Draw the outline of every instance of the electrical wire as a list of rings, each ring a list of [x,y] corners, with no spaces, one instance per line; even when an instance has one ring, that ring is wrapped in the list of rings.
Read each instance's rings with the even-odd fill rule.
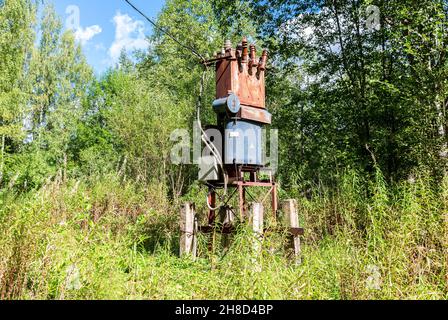
[[[211,207],[211,204],[209,202],[209,197],[211,193],[209,193],[206,198],[206,201],[208,209],[212,211],[216,211],[220,209],[223,205],[220,205],[215,208]]]
[[[207,146],[216,160],[222,171],[224,180],[224,194],[227,195],[228,183],[228,177],[224,169],[224,164],[221,155],[219,154],[219,150],[217,150],[215,145],[211,142],[204,130],[203,130],[200,118],[201,102],[204,90],[206,73],[208,69],[207,70],[207,66],[202,76],[201,80],[200,89],[200,93],[198,98],[197,107],[197,120],[198,126],[201,131],[201,139]]]
[[[160,26],[156,23],[139,9],[129,0],[125,0],[131,7],[143,17],[157,29],[161,32],[166,35],[177,44],[185,49],[189,50],[194,55],[201,60],[202,64],[206,62],[206,59],[192,47],[185,44],[184,44],[180,41],[167,30]]]
[[[228,177],[224,169],[223,161],[216,147],[209,139],[202,127],[200,117],[200,113],[205,81],[205,77],[208,70],[208,65],[204,56],[199,53],[192,47],[185,44],[180,41],[173,35],[169,31],[165,29],[160,26],[145,14],[139,9],[129,0],[124,1],[143,17],[152,25],[158,30],[168,37],[177,44],[181,47],[188,50],[195,56],[201,60],[201,64],[205,67],[201,80],[200,87],[200,91],[197,104],[197,119],[198,125],[201,131],[201,139],[207,146],[218,163],[221,168],[224,178],[224,191],[227,195]],[[211,209],[207,199],[207,206]]]

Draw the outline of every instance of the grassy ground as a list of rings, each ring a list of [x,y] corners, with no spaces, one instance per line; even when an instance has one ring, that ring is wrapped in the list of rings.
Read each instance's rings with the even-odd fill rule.
[[[255,262],[250,247],[251,236],[249,231],[242,229],[225,255],[208,255],[204,238],[200,239],[201,258],[195,262],[177,257],[178,241],[177,213],[167,201],[164,192],[157,186],[143,192],[131,184],[124,185],[110,178],[95,183],[69,182],[52,182],[37,192],[19,196],[9,192],[0,193],[0,298],[5,299],[444,299],[448,298],[448,215],[448,181],[434,189],[426,179],[417,179],[392,188],[386,186],[379,174],[375,183],[366,185],[355,174],[345,176],[336,192],[331,193],[321,188],[309,199],[298,196],[300,212],[306,232],[303,241],[303,263],[299,267],[285,259],[282,236],[267,237],[263,244],[263,253]],[[255,266],[261,265],[261,273]]]

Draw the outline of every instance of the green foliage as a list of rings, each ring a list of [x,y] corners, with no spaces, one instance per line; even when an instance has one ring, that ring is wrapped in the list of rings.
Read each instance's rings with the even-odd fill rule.
[[[208,252],[206,238],[200,240],[200,257],[198,262],[177,258],[178,243],[177,212],[166,200],[166,194],[155,185],[145,191],[134,183],[123,183],[112,176],[90,183],[75,181],[50,183],[35,194],[14,199],[5,195],[1,196],[0,223],[0,277],[2,299],[13,299],[446,299],[448,294],[445,284],[447,266],[445,256],[447,238],[443,235],[446,230],[446,183],[436,192],[425,179],[417,177],[413,182],[405,182],[395,188],[386,188],[379,172],[377,181],[369,187],[370,196],[359,191],[359,176],[350,172],[343,177],[343,183],[333,195],[322,189],[318,195],[300,201],[300,210],[306,232],[302,255],[303,264],[297,267],[285,258],[284,237],[280,235],[269,235],[262,242],[262,255],[255,259],[252,251],[253,233],[242,227],[225,255],[217,247],[212,258]],[[257,265],[261,266],[263,272],[258,272]]]
[[[32,29],[34,20],[34,7],[31,1],[11,0],[3,4],[0,11],[0,188],[8,174],[5,169],[5,164],[9,160],[10,154],[16,152],[20,146],[19,141],[25,137],[21,128],[24,117],[24,105],[26,100],[27,84],[27,80],[22,71],[29,66],[29,57],[31,45],[34,39],[34,33]]]
[[[447,141],[447,9],[445,1],[317,1],[275,0],[271,1],[167,0],[157,22],[185,45],[180,45],[158,29],[148,40],[152,44],[147,52],[137,52],[132,60],[123,51],[118,64],[96,79],[72,33],[62,31],[62,24],[52,6],[27,0],[7,0],[0,9],[0,299],[398,299],[446,299],[448,181],[446,177]],[[206,190],[196,182],[196,167],[171,164],[171,134],[176,128],[191,131],[200,105],[202,123],[213,124],[217,119],[209,106],[215,97],[214,70],[203,68],[193,50],[206,58],[221,50],[224,39],[240,42],[242,35],[270,50],[267,91],[269,109],[274,115],[274,127],[280,128],[280,196],[299,199],[302,224],[305,228],[301,267],[285,258],[285,234],[266,235],[259,258],[252,253],[253,233],[242,225],[229,250],[222,254],[219,235],[210,254],[205,236],[200,238],[199,262],[177,258],[179,234],[177,217],[180,201],[195,201],[202,218],[207,210],[205,203]],[[379,6],[381,29],[367,29],[367,7],[372,4]],[[204,75],[204,93],[199,101],[199,83]]]
[[[274,1],[251,1],[249,15],[259,25],[261,39],[269,47],[273,63],[269,74],[268,95],[274,111],[275,125],[281,130],[282,174],[287,183],[294,183],[290,177],[298,173],[300,178],[311,183],[325,178],[329,184],[338,178],[331,173],[335,167],[348,167],[362,170],[373,176],[375,172],[371,152],[375,154],[378,164],[388,180],[396,181],[407,177],[416,167],[430,169],[436,176],[445,170],[446,126],[446,32],[447,18],[445,1],[313,1],[278,0]],[[376,5],[379,13],[377,26],[369,26],[372,12],[368,11],[368,5]],[[230,21],[243,14],[244,10],[226,18]]]
[[[76,44],[73,35],[69,32],[62,33],[61,23],[52,6],[43,7],[42,20],[38,29],[40,40],[38,46],[33,46],[34,36],[34,22],[37,8],[29,1],[10,0],[1,11],[0,21],[2,25],[0,52],[2,73],[0,80],[0,139],[1,143],[0,174],[0,187],[5,186],[26,190],[42,185],[46,180],[59,174],[66,178],[70,163],[69,146],[76,133],[76,126],[82,111],[82,105],[88,92],[93,73],[83,57],[80,46]]]

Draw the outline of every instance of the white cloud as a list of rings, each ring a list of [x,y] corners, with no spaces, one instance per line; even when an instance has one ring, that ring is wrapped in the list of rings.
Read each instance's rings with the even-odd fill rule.
[[[84,45],[93,38],[93,37],[102,32],[102,28],[101,27],[97,25],[93,25],[85,28],[79,27],[74,33],[75,39],[81,43],[83,45]]]
[[[123,48],[128,52],[139,49],[148,49],[149,44],[145,37],[144,31],[145,31],[144,23],[141,21],[135,21],[127,14],[122,14],[118,11],[113,20],[116,28],[115,31],[115,39],[111,46],[109,50],[109,55],[113,62],[117,61]]]

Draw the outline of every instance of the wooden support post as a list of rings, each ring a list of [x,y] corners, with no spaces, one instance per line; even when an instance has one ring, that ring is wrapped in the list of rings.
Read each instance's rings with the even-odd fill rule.
[[[181,232],[180,243],[180,256],[191,256],[195,259],[197,255],[197,237],[198,223],[196,218],[195,209],[195,204],[188,202],[183,205],[181,209],[180,220],[180,228]]]
[[[253,249],[254,254],[253,263],[255,267],[255,271],[261,272],[261,266],[258,262],[258,258],[261,253],[263,237],[264,229],[264,209],[262,203],[253,203],[251,206],[251,221],[254,234]]]
[[[287,227],[292,228],[299,228],[299,220],[297,206],[297,200],[287,200],[282,203],[282,207],[284,223]],[[293,251],[293,257],[296,264],[301,264],[301,244],[299,235],[292,235],[292,240],[289,245],[288,249]]]
[[[263,234],[263,227],[264,209],[262,204],[260,203],[253,203],[252,206],[252,211],[251,215],[252,221],[253,231],[258,234]]]
[[[235,220],[235,216],[233,211],[228,207],[222,207],[220,210],[220,220],[222,224],[223,230],[228,230],[232,228],[234,224]],[[232,235],[228,233],[222,233],[222,246],[225,252],[229,249],[232,237]]]

